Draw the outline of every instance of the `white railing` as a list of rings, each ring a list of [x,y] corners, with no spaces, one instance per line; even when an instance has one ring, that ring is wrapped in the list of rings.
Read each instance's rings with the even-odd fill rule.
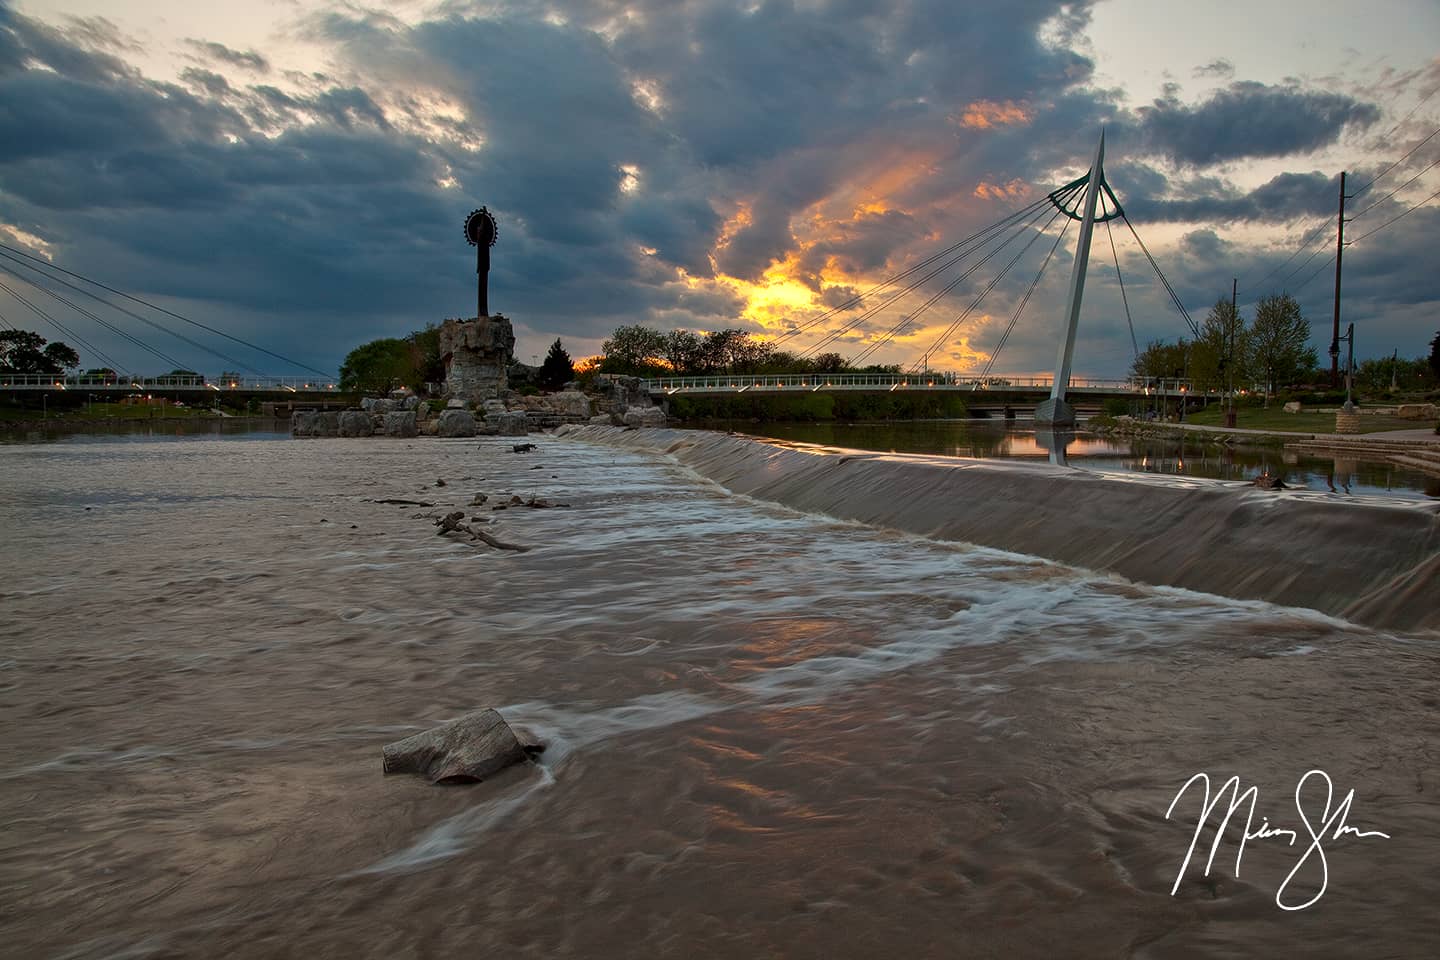
[[[168,392],[180,391],[247,392],[261,391],[299,393],[339,393],[338,382],[334,379],[294,377],[239,377],[177,376],[143,377],[137,375],[91,376],[78,375],[64,376],[0,373],[0,390],[46,391],[115,392],[129,393],[157,391]]]
[[[1019,390],[1027,392],[1051,389],[1053,377],[998,375],[983,378],[936,372],[916,374],[869,373],[716,375],[687,377],[659,377],[644,381],[645,388],[652,394],[778,392],[865,390],[914,391],[939,390],[956,391]],[[1112,379],[1071,377],[1066,392],[1144,395],[1185,395],[1195,392],[1191,380],[1178,378]]]

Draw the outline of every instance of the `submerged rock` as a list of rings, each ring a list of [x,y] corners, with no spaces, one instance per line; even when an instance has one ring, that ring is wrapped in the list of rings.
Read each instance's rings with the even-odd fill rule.
[[[460,783],[481,781],[507,767],[528,760],[533,747],[528,751],[496,710],[486,709],[468,714],[443,725],[385,746],[382,751],[383,769],[386,774],[407,772],[419,774],[434,783]]]

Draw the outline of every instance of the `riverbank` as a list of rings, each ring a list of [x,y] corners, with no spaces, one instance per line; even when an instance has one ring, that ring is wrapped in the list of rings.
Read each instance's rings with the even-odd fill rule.
[[[1305,492],[1263,491],[1242,484],[1137,474],[1104,474],[1043,463],[887,454],[795,444],[768,443],[744,437],[670,430],[624,431],[602,427],[566,427],[562,436],[669,455],[727,489],[811,512],[941,539],[964,541],[1116,573],[1140,582],[1310,608],[1379,627],[1440,630],[1440,607],[1430,586],[1440,574],[1440,503],[1333,497]]]

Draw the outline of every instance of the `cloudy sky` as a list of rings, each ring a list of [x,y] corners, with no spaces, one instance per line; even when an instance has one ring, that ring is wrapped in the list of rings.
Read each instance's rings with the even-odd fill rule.
[[[460,232],[465,214],[485,203],[499,218],[489,305],[513,319],[525,361],[560,336],[575,357],[590,354],[617,324],[782,332],[992,223],[1084,172],[1104,126],[1107,180],[1196,321],[1239,277],[1242,311],[1260,295],[1290,290],[1301,300],[1322,356],[1329,347],[1338,174],[1348,170],[1351,193],[1342,320],[1356,322],[1359,355],[1420,355],[1440,324],[1440,165],[1440,102],[1440,5],[1431,0],[1188,2],[1169,0],[922,0],[399,2],[382,9],[305,0],[205,3],[164,0],[0,0],[0,241],[320,369],[333,370],[354,345],[474,311],[474,259]],[[883,310],[838,312],[785,344],[909,365],[928,350],[931,367],[971,370],[989,360],[1062,224],[1039,237],[1029,230],[885,341],[883,336],[1008,235]],[[1139,343],[1186,332],[1128,230],[1097,230],[1075,364],[1078,375],[1123,375],[1133,354],[1112,258],[1118,256]],[[1076,232],[1069,230],[995,363],[995,371],[1028,372],[1051,368]],[[296,370],[187,326],[188,343],[98,306],[101,318],[206,373],[229,365],[195,343],[268,373]],[[151,373],[163,362],[1,269],[0,281],[130,370]],[[2,289],[0,318],[72,343]],[[968,318],[953,323],[1021,249],[1026,251]]]

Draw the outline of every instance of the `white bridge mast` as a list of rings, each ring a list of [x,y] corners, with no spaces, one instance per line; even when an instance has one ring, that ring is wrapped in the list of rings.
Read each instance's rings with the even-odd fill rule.
[[[1095,158],[1090,171],[1084,200],[1081,225],[1073,267],[1066,317],[1066,332],[1060,344],[1050,398],[1037,405],[1034,415],[1036,425],[1070,426],[1075,423],[1075,412],[1065,399],[1066,389],[1070,379],[1075,341],[1102,173],[1104,150],[1104,132],[1102,128]]]

